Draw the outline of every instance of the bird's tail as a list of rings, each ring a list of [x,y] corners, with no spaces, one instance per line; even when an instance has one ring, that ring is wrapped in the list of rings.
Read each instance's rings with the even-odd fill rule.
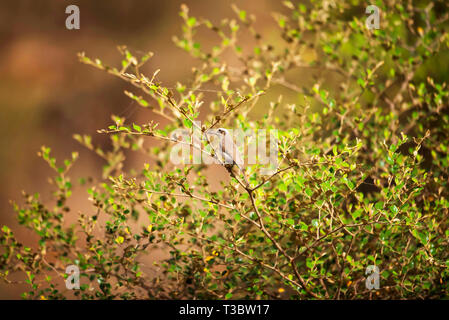
[[[247,187],[251,186],[250,185],[248,179],[247,180],[246,174],[242,167],[236,162],[234,162],[236,166],[237,166],[241,173],[245,181]]]

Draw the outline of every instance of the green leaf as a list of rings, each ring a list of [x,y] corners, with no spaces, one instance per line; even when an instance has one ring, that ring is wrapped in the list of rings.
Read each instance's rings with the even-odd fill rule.
[[[361,208],[358,209],[352,213],[352,217],[355,219],[356,219],[361,216],[364,210]]]
[[[310,188],[306,188],[305,193],[306,193],[308,197],[312,197],[313,193],[313,192]]]
[[[124,238],[122,236],[118,236],[115,240],[116,243],[121,244],[124,242]]]
[[[142,130],[140,126],[136,124],[133,124],[134,131],[135,129],[137,132],[141,132]]]
[[[246,19],[246,15],[247,15],[246,11],[242,10],[239,11],[239,16],[242,21],[245,21]]]
[[[187,21],[187,25],[191,27],[192,27],[196,24],[196,20],[197,21],[195,17],[190,17]]]
[[[183,122],[186,127],[190,129],[190,127],[191,129],[193,125],[192,123],[189,119],[184,119]]]
[[[390,205],[390,210],[393,214],[397,214],[399,211],[399,210],[396,205],[392,205],[391,207]]]

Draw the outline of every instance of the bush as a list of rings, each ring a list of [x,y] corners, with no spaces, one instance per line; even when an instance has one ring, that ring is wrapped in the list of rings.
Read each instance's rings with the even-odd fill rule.
[[[139,70],[152,54],[137,57],[125,47],[120,47],[123,58],[121,67],[112,67],[80,53],[80,61],[129,82],[137,92],[125,92],[129,97],[168,120],[166,127],[158,130],[157,123],[131,124],[121,117],[113,116],[113,125],[98,132],[110,135],[111,149],[105,150],[93,144],[90,136],[75,135],[75,139],[105,160],[103,180],[92,185],[84,178],[93,211],[79,214],[78,224],[68,226],[64,221],[70,209],[66,204],[73,187],[68,173],[78,154],[60,164],[51,156],[49,148],[43,147],[39,154],[55,171],[54,209],[41,201],[38,195],[25,195],[24,205],[13,204],[19,222],[40,237],[34,248],[23,246],[6,225],[0,232],[0,267],[3,280],[9,283],[13,273],[22,273],[30,287],[23,298],[61,299],[71,296],[60,285],[67,265],[77,265],[81,273],[81,288],[73,293],[83,299],[138,298],[265,299],[442,298],[448,296],[448,186],[449,90],[445,82],[448,57],[448,1],[375,1],[381,12],[379,29],[369,30],[365,25],[365,4],[361,1],[335,3],[324,0],[301,4],[285,1],[286,12],[273,15],[279,26],[279,39],[272,44],[255,30],[254,17],[234,6],[237,17],[216,23],[191,16],[186,6],[182,6],[183,34],[174,43],[200,61],[199,66],[193,69],[191,83],[178,83],[173,91],[157,81],[157,71],[147,77]],[[246,165],[249,186],[232,170],[228,170],[229,179],[216,191],[211,188],[205,165],[172,165],[169,156],[174,142],[169,133],[178,128],[205,131],[213,126],[246,130],[277,129],[279,138],[279,166],[273,174],[262,176],[259,171],[261,164]],[[125,155],[130,151],[143,153],[155,159],[137,172],[123,170]],[[217,91],[203,125],[197,125],[205,89]],[[372,291],[365,286],[367,268],[374,265],[380,270],[380,288]],[[219,39],[213,47],[207,48],[196,40],[196,32],[208,28]],[[154,260],[155,272],[142,265],[141,256],[153,254],[161,248],[168,256]],[[149,149],[144,146],[145,139],[160,139],[162,143]],[[255,41],[239,41],[241,34],[251,35]],[[249,111],[264,109],[264,116],[258,117]],[[202,147],[212,152],[207,140]]]

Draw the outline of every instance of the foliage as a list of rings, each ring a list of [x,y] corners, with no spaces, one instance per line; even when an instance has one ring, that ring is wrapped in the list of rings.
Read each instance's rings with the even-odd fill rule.
[[[95,184],[85,180],[93,210],[79,214],[78,224],[69,226],[64,221],[70,209],[67,204],[73,188],[68,172],[78,154],[60,164],[51,156],[49,148],[43,147],[40,155],[55,171],[55,207],[51,208],[36,195],[25,195],[25,204],[13,204],[19,222],[40,237],[34,249],[23,245],[6,225],[0,232],[0,267],[3,280],[10,283],[11,274],[22,271],[30,288],[23,298],[62,299],[68,295],[56,285],[67,266],[75,263],[81,270],[81,288],[73,293],[83,299],[184,298],[222,299],[247,298],[319,299],[388,298],[447,298],[449,273],[448,229],[449,91],[440,68],[433,68],[448,58],[448,3],[444,1],[374,1],[381,11],[380,30],[368,30],[365,24],[365,3],[361,1],[342,1],[312,0],[305,5],[284,1],[286,11],[273,15],[279,27],[280,40],[272,44],[255,29],[253,16],[233,5],[237,17],[216,23],[191,16],[185,5],[181,9],[183,35],[174,39],[175,44],[199,60],[199,66],[194,68],[191,82],[178,83],[175,90],[163,86],[157,79],[158,71],[148,77],[140,69],[153,53],[137,57],[125,47],[120,47],[123,58],[121,67],[111,67],[82,53],[80,61],[129,82],[137,92],[124,92],[132,99],[166,119],[168,123],[160,130],[157,123],[133,124],[113,115],[114,124],[98,132],[110,135],[112,149],[106,150],[93,144],[90,136],[74,135],[80,143],[104,159],[103,180]],[[195,129],[202,104],[207,100],[202,89],[217,89],[201,130],[219,126],[246,129],[278,129],[280,166],[274,175],[260,176],[260,164],[246,166],[250,187],[231,171],[219,190],[212,190],[204,165],[174,166],[168,159],[173,142],[168,133],[177,128]],[[137,172],[124,172],[125,155],[130,152],[144,152],[151,160]],[[380,268],[380,289],[368,290],[365,286],[365,270],[371,264]],[[208,49],[197,41],[196,34],[203,28],[216,34],[218,42]],[[151,256],[160,248],[168,255],[150,267],[142,265],[142,256]],[[145,148],[145,139],[159,139],[163,142],[156,147]],[[263,117],[250,116],[250,110],[265,109]],[[254,42],[238,40],[250,34]]]

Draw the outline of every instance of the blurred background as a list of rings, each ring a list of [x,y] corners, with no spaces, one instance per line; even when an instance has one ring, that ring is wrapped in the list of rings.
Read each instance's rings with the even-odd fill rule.
[[[179,15],[181,2],[187,4],[193,16],[206,17],[215,23],[226,17],[236,17],[227,0],[155,1],[120,0],[108,1],[44,1],[16,0],[0,2],[0,126],[0,225],[7,224],[12,227],[19,239],[30,245],[33,240],[27,234],[25,229],[19,229],[9,200],[21,202],[21,190],[31,193],[39,192],[44,201],[51,198],[52,186],[46,182],[54,173],[37,154],[43,144],[52,148],[52,153],[58,161],[69,158],[72,151],[80,151],[80,158],[71,172],[72,177],[98,176],[103,164],[101,159],[80,145],[71,137],[76,133],[93,135],[94,144],[107,145],[108,137],[96,133],[97,129],[104,128],[111,124],[110,114],[125,116],[130,121],[143,123],[152,119],[159,120],[152,112],[139,107],[122,93],[131,86],[121,80],[78,62],[77,53],[83,51],[91,58],[99,57],[107,65],[120,65],[120,55],[116,49],[117,45],[126,45],[133,51],[151,51],[155,54],[142,71],[150,74],[160,68],[159,78],[165,86],[175,85],[178,80],[184,83],[189,79],[191,68],[199,63],[173,44],[172,36],[181,34],[182,19]],[[240,8],[256,15],[258,29],[264,36],[274,31],[274,21],[270,12],[283,10],[281,2],[274,0],[245,0],[235,2]],[[65,28],[66,6],[76,4],[80,9],[80,30],[69,30]],[[21,287],[0,285],[0,298],[20,298]],[[71,200],[74,215],[80,210],[90,210],[85,194]],[[199,38],[205,44],[217,39]]]

